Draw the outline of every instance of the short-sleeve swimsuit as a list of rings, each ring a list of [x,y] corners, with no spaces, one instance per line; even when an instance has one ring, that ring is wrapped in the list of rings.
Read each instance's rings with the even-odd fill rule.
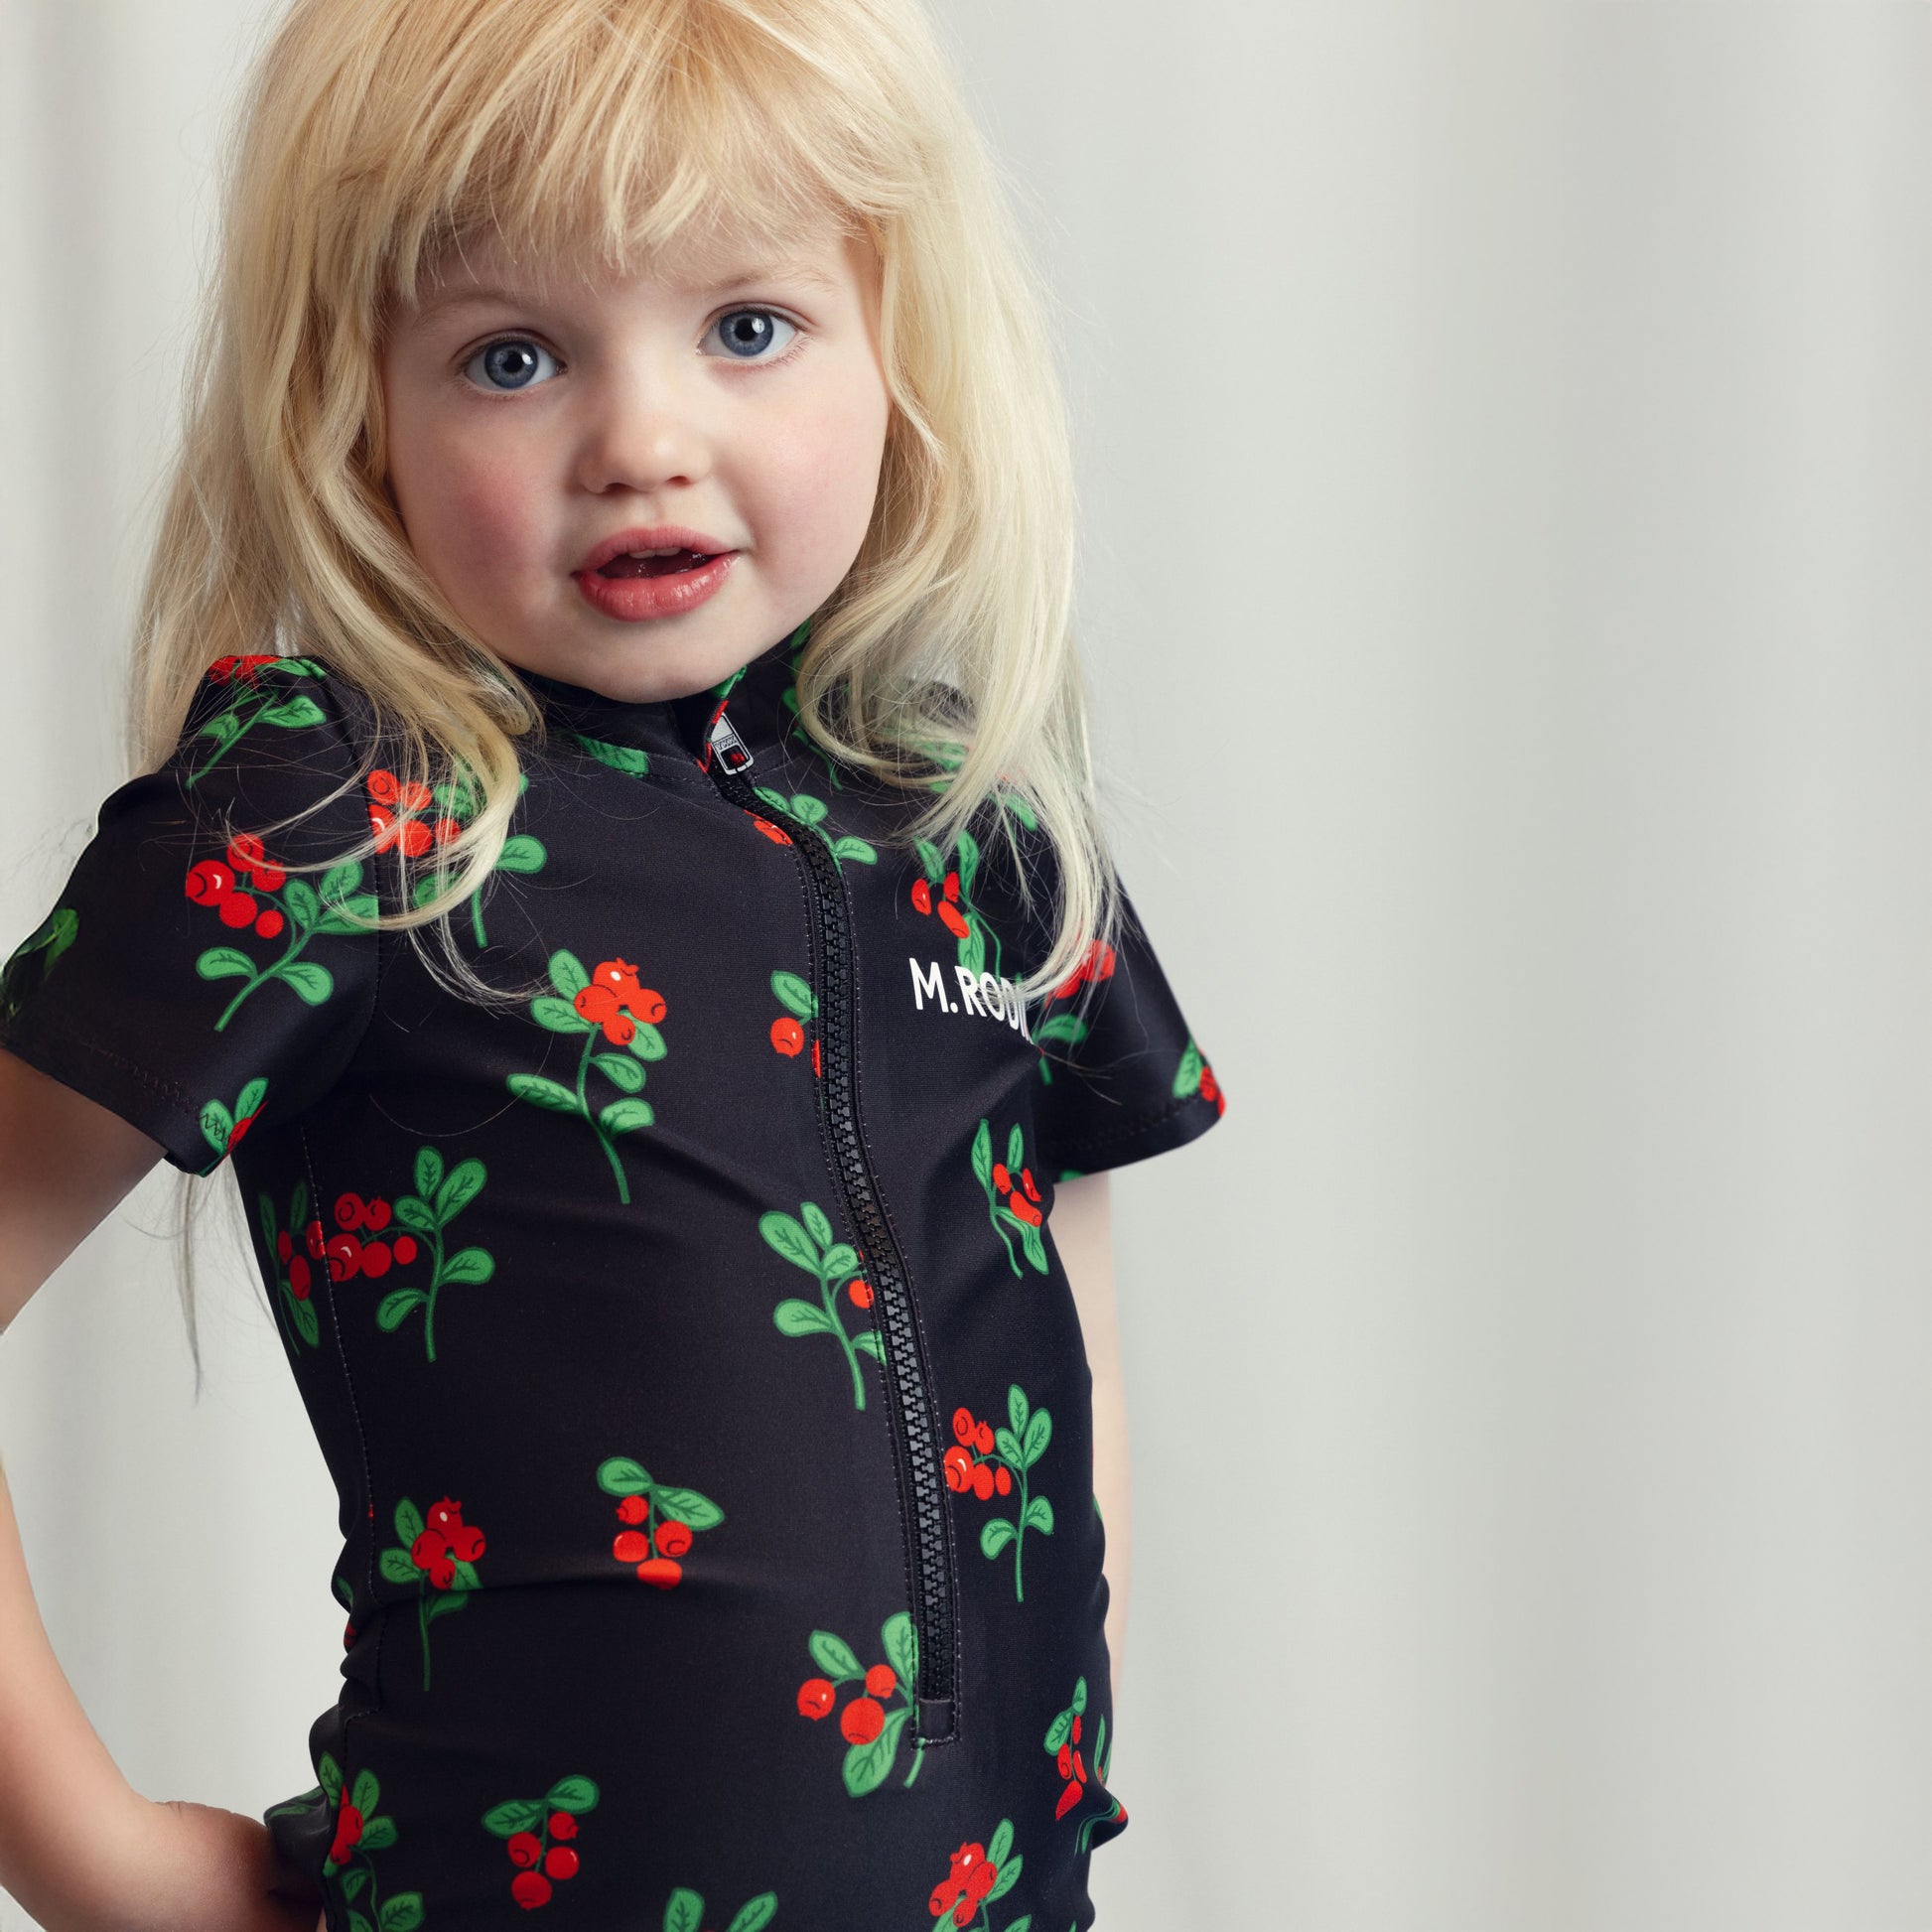
[[[1051,855],[1021,795],[1003,787],[946,852],[902,836],[922,799],[827,757],[799,723],[794,685],[809,621],[710,692],[636,703],[528,673],[549,737],[518,740],[524,781],[501,858],[451,920],[452,943],[502,1000],[466,999],[402,937],[352,917],[429,891],[434,849],[470,822],[478,792],[400,784],[368,695],[320,657],[224,658],[206,671],[168,762],[111,792],[53,908],[0,974],[0,1045],[151,1134],[176,1169],[207,1175],[230,1159],[270,1310],[340,1498],[341,1694],[309,1732],[310,1789],[263,1812],[280,1850],[317,1883],[331,1932],[509,1928],[535,1910],[562,1932],[736,1932],[935,1926],[1055,1932],[1089,1926],[1088,1855],[1127,1824],[1114,1789],[1102,1521],[1093,1486],[1089,1362],[1050,1217],[1057,1183],[1182,1146],[1215,1123],[1226,1104],[1135,913],[1026,1017],[1016,989],[1045,948],[1050,890],[1021,900],[1015,857]],[[368,835],[382,838],[368,861],[298,872]]]

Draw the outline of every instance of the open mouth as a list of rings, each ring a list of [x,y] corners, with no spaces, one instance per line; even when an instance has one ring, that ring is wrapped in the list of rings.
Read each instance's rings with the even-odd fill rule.
[[[708,555],[680,549],[675,551],[644,555],[626,554],[613,559],[594,573],[607,578],[658,577],[695,571],[713,559]]]

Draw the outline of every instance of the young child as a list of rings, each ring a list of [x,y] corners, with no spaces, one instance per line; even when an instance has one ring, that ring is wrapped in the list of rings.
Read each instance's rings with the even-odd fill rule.
[[[1191,1141],[1226,1105],[1106,856],[1070,636],[1071,469],[1040,292],[917,0],[297,0],[260,59],[236,150],[196,407],[144,599],[136,694],[151,765],[112,793],[53,908],[0,976],[0,1133],[15,1308],[157,1157],[191,1176],[232,1168],[279,1336],[341,1496],[342,1694],[310,1731],[314,1785],[251,1821],[85,1785],[100,1808],[85,1868],[49,1854],[32,1751],[0,1756],[0,1878],[49,1923],[195,1924],[208,1932],[503,1927],[541,1907],[579,1932],[941,1925],[1048,1932],[1091,1924],[1087,1860],[1128,1818],[1109,1784],[1112,1694],[1101,1495],[1126,1497],[1116,1370],[1093,1375],[1085,1342],[1111,1335],[1104,1173]],[[28,1711],[20,1647],[0,1661],[6,1712]],[[13,1619],[30,1600],[9,1534]]]

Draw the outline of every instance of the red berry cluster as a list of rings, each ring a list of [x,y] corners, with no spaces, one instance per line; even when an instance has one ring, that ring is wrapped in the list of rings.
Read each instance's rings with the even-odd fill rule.
[[[800,1021],[789,1015],[783,1015],[772,1022],[769,1031],[770,1041],[776,1051],[785,1056],[795,1056],[803,1050],[804,1035]],[[815,1076],[822,1076],[820,1042],[815,1037],[811,1047],[811,1061]]]
[[[1076,1711],[1071,1718],[1070,1736],[1059,1745],[1056,1762],[1059,1773],[1066,1782],[1056,1806],[1055,1819],[1061,1818],[1080,1801],[1087,1781],[1087,1771],[1078,1745],[1081,1737],[1082,1718]]]
[[[263,665],[281,661],[278,654],[227,654],[213,661],[207,668],[207,676],[213,683],[224,684],[236,681],[252,683],[258,668]]]
[[[612,1552],[617,1561],[634,1566],[638,1579],[661,1588],[674,1587],[682,1578],[682,1565],[676,1560],[690,1551],[694,1534],[687,1523],[667,1517],[652,1524],[653,1506],[648,1494],[631,1494],[621,1497],[615,1508],[619,1519],[629,1526],[615,1537]]]
[[[635,1036],[635,1023],[654,1025],[664,1018],[667,1005],[660,994],[637,983],[635,966],[619,958],[599,962],[587,985],[575,995],[573,1005],[581,1017],[602,1027],[607,1039],[613,1044],[625,1045]]]
[[[878,1737],[884,1726],[886,1714],[880,1700],[891,1697],[899,1684],[896,1673],[889,1664],[878,1663],[865,1672],[863,1693],[849,1701],[841,1715],[840,1728],[849,1743],[863,1746]],[[796,1701],[799,1714],[816,1722],[831,1713],[838,1694],[830,1679],[816,1677],[806,1680],[799,1688]]]
[[[407,1231],[386,1239],[363,1237],[378,1235],[391,1224],[391,1205],[379,1196],[366,1199],[351,1191],[339,1196],[333,1213],[340,1232],[326,1239],[320,1218],[311,1218],[305,1230],[307,1257],[294,1254],[292,1238],[287,1230],[277,1235],[276,1253],[288,1271],[291,1290],[298,1300],[307,1299],[311,1284],[310,1261],[326,1261],[331,1281],[340,1282],[360,1275],[374,1280],[386,1274],[392,1264],[405,1267],[416,1259],[419,1244]]]
[[[1098,982],[1113,975],[1116,965],[1116,954],[1113,946],[1103,946],[1097,941],[1090,941],[1085,954],[1067,979],[1057,986],[1050,997],[1056,999],[1069,997],[1086,981]]]
[[[954,1926],[967,1926],[998,1879],[999,1867],[987,1859],[985,1846],[980,1841],[961,1845],[951,1857],[948,1877],[934,1888],[929,1899],[929,1912],[937,1918],[950,1907]]]
[[[474,1562],[483,1555],[485,1541],[480,1528],[463,1523],[460,1502],[445,1496],[428,1510],[425,1527],[412,1544],[409,1557],[416,1568],[427,1572],[433,1585],[442,1590],[450,1587],[455,1579],[455,1561]]]
[[[400,842],[404,855],[416,859],[435,845],[446,843],[462,832],[461,822],[446,815],[426,823],[419,815],[435,803],[431,788],[418,782],[404,784],[388,768],[376,768],[366,778],[369,820],[377,835],[374,850],[385,852]]]
[[[1215,1103],[1218,1116],[1225,1113],[1226,1101],[1210,1065],[1203,1060],[1199,1082],[1199,1095]]]
[[[769,820],[756,813],[751,813],[754,824],[762,834],[775,843],[781,845],[791,845],[793,841],[788,833]]]
[[[1019,1177],[1020,1185],[1016,1189],[1011,1172],[1005,1163],[995,1162],[992,1172],[995,1188],[1006,1198],[1004,1205],[1021,1221],[1036,1228],[1044,1217],[1038,1204],[1041,1198],[1029,1168],[1022,1167]]]
[[[259,839],[250,834],[239,834],[228,843],[223,861],[204,860],[193,866],[186,875],[185,894],[194,903],[215,907],[224,925],[234,929],[249,926],[266,939],[281,934],[285,923],[283,911],[274,906],[260,907],[253,893],[275,893],[285,882],[285,871],[269,862]],[[244,888],[242,880],[246,879],[253,891]]]
[[[548,1814],[543,1838],[530,1831],[513,1832],[505,1842],[510,1862],[521,1868],[510,1883],[511,1897],[524,1909],[533,1909],[551,1901],[554,1881],[565,1881],[578,1873],[580,1862],[577,1852],[567,1844],[548,1844],[547,1840],[569,1840],[577,1835],[577,1821],[568,1811],[557,1809]]]
[[[995,1448],[995,1435],[991,1424],[975,1418],[964,1405],[954,1411],[953,1430],[957,1443],[946,1450],[942,1464],[947,1486],[957,1494],[970,1491],[982,1500],[1010,1493],[1013,1483],[1011,1469],[1005,1461],[985,1459]]]
[[[942,923],[957,939],[966,939],[972,930],[967,919],[958,909],[960,884],[957,870],[948,870],[943,879],[940,897],[935,901],[929,882],[922,878],[912,884],[910,895],[913,905],[921,914],[930,915],[936,911]]]

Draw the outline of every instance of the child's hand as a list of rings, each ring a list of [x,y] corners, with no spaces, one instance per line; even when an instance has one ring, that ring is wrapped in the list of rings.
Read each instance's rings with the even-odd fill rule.
[[[126,1920],[130,1932],[323,1932],[321,1898],[312,1879],[288,1864],[261,1819],[183,1799],[151,1802],[146,1809],[149,1893]]]

